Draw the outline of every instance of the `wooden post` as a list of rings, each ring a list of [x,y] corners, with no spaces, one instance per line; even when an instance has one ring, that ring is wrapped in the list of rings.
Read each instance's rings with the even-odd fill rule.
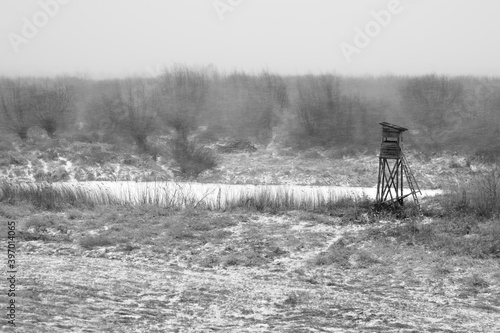
[[[401,195],[400,205],[402,205],[404,204],[403,197],[404,194],[403,193],[403,162],[404,161],[400,160],[401,176],[400,175],[401,179],[400,183],[401,183],[400,187]]]

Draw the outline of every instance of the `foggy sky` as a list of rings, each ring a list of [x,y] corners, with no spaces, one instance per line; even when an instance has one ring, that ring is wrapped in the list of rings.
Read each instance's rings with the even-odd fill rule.
[[[500,30],[500,1],[494,0],[222,0],[0,0],[0,75],[86,75],[94,78],[119,77],[130,75],[154,75],[165,66],[177,63],[192,65],[215,65],[218,69],[228,71],[236,69],[254,73],[264,69],[283,74],[330,72],[349,75],[409,74],[500,75],[500,48],[498,34]]]

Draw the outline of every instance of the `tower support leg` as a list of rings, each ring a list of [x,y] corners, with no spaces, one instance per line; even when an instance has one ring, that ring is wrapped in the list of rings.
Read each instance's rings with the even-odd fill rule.
[[[403,192],[404,167],[401,159],[396,159],[394,164],[391,166],[387,158],[379,158],[379,169],[376,199],[377,203],[383,203],[389,201],[395,204],[403,205],[403,201],[404,197]]]

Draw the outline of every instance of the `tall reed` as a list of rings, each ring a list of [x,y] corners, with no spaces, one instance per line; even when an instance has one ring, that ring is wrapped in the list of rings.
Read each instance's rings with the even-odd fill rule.
[[[122,205],[129,204],[133,205],[150,204],[164,207],[181,208],[189,207],[216,210],[222,210],[240,207],[250,207],[259,210],[270,209],[279,210],[300,209],[311,210],[327,208],[342,200],[350,199],[354,202],[365,198],[369,189],[354,189],[335,187],[277,185],[237,185],[161,182],[147,182],[143,183],[127,182],[44,183],[35,183],[11,181],[3,181],[0,185],[0,201],[29,201],[37,206],[49,209],[54,209],[68,205]]]

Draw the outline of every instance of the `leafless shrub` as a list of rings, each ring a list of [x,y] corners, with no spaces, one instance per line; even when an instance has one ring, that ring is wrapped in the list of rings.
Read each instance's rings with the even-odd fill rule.
[[[453,189],[454,204],[449,208],[454,210],[458,209],[461,211],[472,212],[482,217],[491,217],[500,214],[500,164],[495,164],[488,170],[478,175],[467,184],[457,187]]]
[[[177,136],[172,142],[172,155],[179,167],[179,171],[180,175],[186,178],[195,178],[204,171],[212,169],[217,166],[217,158],[214,152],[207,148],[198,145],[181,136]]]
[[[0,126],[5,130],[15,134],[23,141],[27,140],[29,128],[33,125],[33,115],[31,112],[32,100],[31,102],[29,87],[19,79],[15,80],[7,79],[3,79],[0,83]]]

